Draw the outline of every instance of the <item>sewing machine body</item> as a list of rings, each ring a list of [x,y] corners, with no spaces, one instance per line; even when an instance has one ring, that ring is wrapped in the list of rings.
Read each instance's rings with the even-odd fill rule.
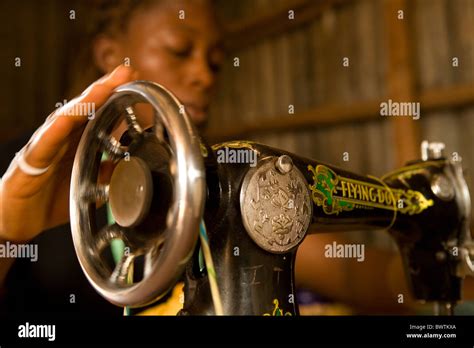
[[[210,277],[218,280],[218,291],[222,300],[222,313],[229,315],[298,315],[298,306],[295,291],[295,259],[298,247],[308,233],[317,233],[372,229],[389,231],[398,244],[415,299],[445,304],[450,308],[461,299],[462,280],[467,275],[474,274],[474,266],[471,259],[474,255],[469,228],[470,198],[460,165],[443,157],[441,144],[422,144],[422,159],[381,178],[360,175],[288,152],[248,141],[236,141],[208,146],[203,144],[186,115],[180,112],[180,102],[161,86],[144,80],[120,87],[87,125],[78,148],[72,174],[70,208],[74,244],[82,268],[95,289],[110,302],[123,306],[139,307],[153,302],[166,294],[185,273],[185,300],[181,315],[203,315],[216,313],[215,297],[211,296]],[[155,123],[150,132],[141,129],[132,105],[142,102],[150,103],[155,111]],[[123,239],[130,252],[111,268],[102,255],[113,239]],[[109,202],[116,223],[101,228],[94,222],[97,201]],[[100,160],[105,151],[117,164],[109,184],[98,183]],[[109,134],[121,117],[128,122],[129,145],[121,144]],[[131,281],[130,272],[136,258],[144,256],[143,278]],[[206,269],[201,253],[203,246],[209,246],[215,268]],[[198,240],[202,216],[207,226],[207,235]]]
[[[468,223],[465,196],[465,183],[456,166],[443,158],[417,162],[379,179],[357,175],[335,167],[256,143],[243,141],[219,144],[205,150],[208,191],[205,216],[216,269],[224,299],[225,313],[238,315],[243,314],[260,315],[264,314],[293,315],[299,314],[295,293],[294,268],[297,249],[307,233],[354,230],[389,229],[398,244],[404,260],[408,278],[417,299],[453,303],[460,300],[462,279],[453,272],[460,258],[452,253],[462,235],[463,223]],[[193,256],[186,271],[185,302],[182,314],[213,314],[213,307],[206,272],[199,272],[198,259]],[[254,169],[246,163],[217,163],[215,152],[222,148],[245,149],[257,153],[258,163]],[[290,159],[292,168],[286,173],[281,172],[278,162],[280,158]],[[443,185],[441,194],[438,185]]]

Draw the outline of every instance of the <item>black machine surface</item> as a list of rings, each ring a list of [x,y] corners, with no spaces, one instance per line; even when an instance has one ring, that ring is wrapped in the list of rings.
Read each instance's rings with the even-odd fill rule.
[[[448,314],[460,299],[463,278],[474,271],[471,259],[474,253],[470,235],[470,197],[460,164],[446,159],[441,143],[423,143],[421,159],[380,178],[358,175],[333,166],[260,144],[247,141],[233,141],[210,146],[203,144],[177,100],[161,86],[144,81],[121,86],[85,129],[75,160],[71,186],[71,224],[75,246],[82,267],[91,283],[102,296],[116,305],[138,307],[150,303],[167,293],[184,273],[185,297],[181,315],[221,314],[232,315],[298,315],[298,306],[295,296],[294,267],[298,247],[307,234],[336,231],[386,229],[396,241],[403,259],[407,277],[416,299],[437,302]],[[147,101],[155,109],[155,123],[149,131],[142,128],[134,111],[133,104]],[[108,265],[103,253],[114,239],[122,239],[127,249],[118,265]],[[110,183],[98,183],[100,160],[104,152],[117,164]],[[97,202],[108,202],[115,222],[99,228],[94,221]],[[127,122],[130,141],[123,145],[111,135],[113,127],[120,119]],[[144,268],[138,278],[129,276],[139,258]],[[210,251],[213,263],[206,262]]]

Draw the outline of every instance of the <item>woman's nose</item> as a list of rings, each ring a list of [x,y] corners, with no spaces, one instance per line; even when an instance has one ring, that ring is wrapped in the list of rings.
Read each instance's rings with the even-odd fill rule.
[[[193,63],[191,77],[191,84],[201,89],[206,90],[212,89],[215,83],[216,79],[216,73],[212,69],[208,60],[206,57],[198,57]]]

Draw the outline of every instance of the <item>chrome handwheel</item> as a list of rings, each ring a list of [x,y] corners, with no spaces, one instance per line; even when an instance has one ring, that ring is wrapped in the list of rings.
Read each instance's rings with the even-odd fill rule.
[[[70,216],[74,245],[81,266],[91,284],[105,298],[116,305],[137,307],[148,304],[166,293],[175,283],[182,272],[196,245],[205,199],[205,171],[200,149],[200,141],[190,121],[182,109],[178,100],[164,88],[151,82],[137,81],[117,88],[112,96],[85,128],[77,150],[72,173],[70,196]],[[144,129],[136,116],[134,106],[139,103],[151,104],[154,114],[151,132]],[[106,252],[114,239],[120,239],[125,243],[126,251],[115,265],[107,261]],[[96,218],[98,202],[108,203],[115,223],[99,227]],[[99,168],[104,152],[114,163],[113,172],[109,181],[103,184],[99,179]],[[126,120],[128,143],[124,145],[111,134],[119,119]],[[142,279],[134,282],[130,279],[131,269],[138,258],[142,260]]]

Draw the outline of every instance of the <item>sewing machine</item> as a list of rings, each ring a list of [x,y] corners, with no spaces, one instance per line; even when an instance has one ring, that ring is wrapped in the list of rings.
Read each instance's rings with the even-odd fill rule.
[[[463,278],[474,273],[472,260],[474,250],[470,235],[470,198],[460,165],[449,160],[443,154],[443,144],[423,142],[421,159],[380,178],[355,174],[336,167],[264,145],[246,141],[235,141],[208,146],[202,142],[177,99],[160,85],[139,81],[118,88],[85,129],[76,154],[71,182],[70,209],[73,238],[78,258],[89,281],[102,296],[116,305],[138,307],[151,303],[164,296],[184,274],[184,304],[180,314],[191,315],[222,313],[228,315],[298,315],[298,305],[295,296],[294,267],[298,247],[308,233],[355,230],[386,229],[399,245],[408,280],[416,299],[438,303],[439,312],[452,313],[453,305],[460,300]],[[155,112],[153,128],[146,130],[140,125],[134,110],[134,103],[150,103]],[[127,248],[118,264],[110,264],[106,257],[111,241],[121,239]],[[99,166],[104,152],[116,165],[109,183],[98,181]],[[100,227],[95,220],[97,205],[107,202],[115,223]],[[128,126],[128,139],[124,144],[110,135],[118,120],[125,120]],[[220,297],[221,309],[216,308],[216,296]],[[212,263],[206,263],[205,255],[212,256]]]

